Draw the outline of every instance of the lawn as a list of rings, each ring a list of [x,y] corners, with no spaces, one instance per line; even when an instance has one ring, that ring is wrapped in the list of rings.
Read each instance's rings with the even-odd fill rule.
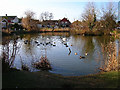
[[[3,90],[5,88],[118,88],[119,83],[120,79],[119,81],[120,74],[116,71],[108,72],[104,72],[96,74],[83,76],[64,76],[43,71],[39,72],[35,72],[19,71],[10,71],[12,72],[7,72],[3,73],[3,78],[2,76],[3,82],[2,84],[3,88],[2,86]]]

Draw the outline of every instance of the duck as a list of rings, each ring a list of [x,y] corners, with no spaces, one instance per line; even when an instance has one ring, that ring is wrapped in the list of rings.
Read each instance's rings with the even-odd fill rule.
[[[68,47],[68,45],[65,46]]]
[[[85,58],[84,56],[80,56],[80,59]]]
[[[49,43],[46,43],[47,46]]]
[[[27,44],[28,42],[28,40],[26,40],[25,39],[24,44]]]
[[[24,44],[27,44],[27,42],[24,42]]]
[[[68,48],[70,52],[72,51],[70,50],[72,49]]]
[[[38,47],[40,44],[37,44]]]
[[[55,46],[57,45],[52,45]]]
[[[77,55],[77,53],[74,54]]]
[[[67,43],[64,43],[64,45],[67,45]]]

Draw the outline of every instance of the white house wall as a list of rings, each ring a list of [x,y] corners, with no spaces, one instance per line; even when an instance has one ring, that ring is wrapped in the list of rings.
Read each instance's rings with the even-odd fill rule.
[[[18,23],[19,21],[18,17],[14,17],[16,18],[11,22],[15,23]]]

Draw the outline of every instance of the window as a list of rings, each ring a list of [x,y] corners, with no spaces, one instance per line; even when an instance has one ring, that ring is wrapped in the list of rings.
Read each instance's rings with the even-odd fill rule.
[[[66,20],[65,24],[69,23],[67,22]]]
[[[64,24],[63,20],[61,23]]]

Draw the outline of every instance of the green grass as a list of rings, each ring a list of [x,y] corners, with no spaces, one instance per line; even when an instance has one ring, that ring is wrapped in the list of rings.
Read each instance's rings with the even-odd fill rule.
[[[107,72],[100,73],[91,75],[81,76],[64,76],[43,71],[39,72],[35,72],[19,71],[13,71],[9,72],[3,73],[3,84],[2,82],[3,88],[17,88],[15,87],[20,88],[117,88],[119,84],[119,80],[118,82],[120,76],[117,71]]]

